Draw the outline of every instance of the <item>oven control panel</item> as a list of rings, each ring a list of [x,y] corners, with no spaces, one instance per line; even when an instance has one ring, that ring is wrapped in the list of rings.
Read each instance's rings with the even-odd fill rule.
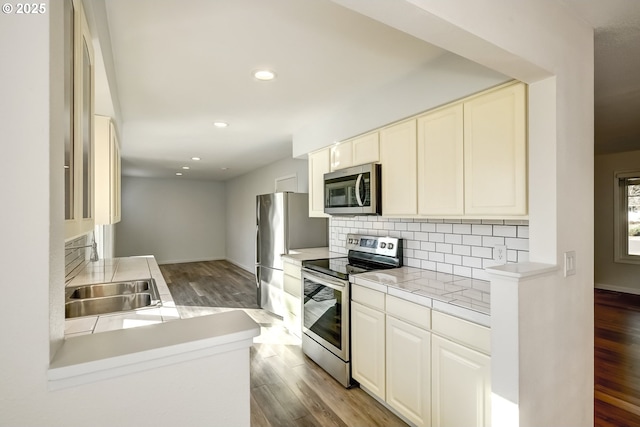
[[[346,249],[394,257],[398,254],[402,246],[402,240],[397,238],[389,237],[372,236],[353,234],[348,234],[346,240]]]

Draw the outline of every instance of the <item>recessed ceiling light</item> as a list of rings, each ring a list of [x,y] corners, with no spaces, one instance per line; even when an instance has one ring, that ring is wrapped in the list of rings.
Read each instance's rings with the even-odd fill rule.
[[[176,175],[177,176],[181,176],[184,175],[180,172],[177,172]]]
[[[254,71],[253,76],[257,79],[262,81],[266,81],[273,80],[276,76],[275,72],[265,69],[263,70],[258,70]]]
[[[226,171],[230,169],[227,167],[222,167],[220,168],[222,171]]]
[[[191,168],[188,166],[182,166],[182,169],[184,170],[188,170]]]
[[[198,161],[202,159],[199,157],[192,157],[191,159],[195,161]]]
[[[228,126],[228,123],[220,121],[216,121],[215,123],[214,121],[214,126],[220,128],[224,128]]]

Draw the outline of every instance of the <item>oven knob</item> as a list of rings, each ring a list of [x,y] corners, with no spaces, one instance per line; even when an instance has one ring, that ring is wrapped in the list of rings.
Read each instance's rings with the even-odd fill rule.
[[[389,250],[392,250],[394,246],[394,244],[392,243],[388,243],[388,244],[387,246]]]
[[[380,246],[383,250],[386,246],[386,243],[385,242],[381,242],[380,245]]]

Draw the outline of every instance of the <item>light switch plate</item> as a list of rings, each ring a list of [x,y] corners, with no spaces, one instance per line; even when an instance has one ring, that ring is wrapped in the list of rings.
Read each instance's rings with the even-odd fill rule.
[[[575,251],[569,251],[564,253],[564,275],[565,277],[576,274],[576,255]]]

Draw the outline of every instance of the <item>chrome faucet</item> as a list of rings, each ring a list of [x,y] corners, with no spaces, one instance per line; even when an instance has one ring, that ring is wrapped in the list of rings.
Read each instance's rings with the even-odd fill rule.
[[[90,247],[92,249],[90,259],[91,262],[95,262],[99,260],[98,254],[97,251],[97,245],[94,237],[93,241],[90,245],[86,245],[69,247],[65,247],[65,251],[68,250],[80,249],[84,248],[88,248]]]

